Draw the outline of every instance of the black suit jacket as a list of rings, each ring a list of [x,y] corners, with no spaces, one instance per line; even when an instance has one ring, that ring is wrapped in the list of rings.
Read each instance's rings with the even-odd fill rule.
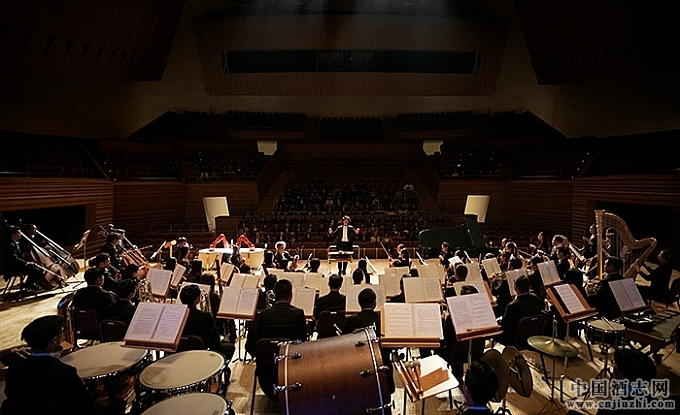
[[[108,253],[111,258],[111,265],[116,268],[120,268],[120,258],[117,247],[112,244],[107,242],[100,248],[99,253]]]
[[[341,251],[353,251],[353,243],[355,239],[356,235],[356,230],[352,225],[348,225],[347,230],[348,242],[342,242],[343,232],[343,225],[339,225],[332,233],[330,237],[335,238],[336,242],[337,249]]]
[[[14,363],[9,366],[6,374],[5,391],[7,398],[2,404],[1,415],[45,414],[58,415],[95,415],[95,401],[93,396],[88,392],[74,367],[63,363],[57,358],[50,356],[32,356]]]
[[[255,345],[261,338],[282,338],[307,341],[307,326],[304,311],[285,302],[277,302],[274,306],[262,310],[259,316],[257,324],[257,338],[255,339]]]
[[[314,317],[317,320],[322,311],[344,311],[346,308],[346,296],[342,294],[337,291],[330,291],[327,295],[319,297],[315,302]]]
[[[23,258],[22,251],[19,245],[15,242],[10,240],[6,250],[4,268],[5,266],[4,279],[7,280],[14,276],[21,276],[27,274],[26,265],[27,261]]]
[[[380,336],[380,313],[373,310],[363,310],[357,314],[347,318],[343,330],[343,334],[351,333],[358,329],[369,327],[375,324],[376,330],[376,335]]]
[[[196,335],[202,338],[203,341],[206,348],[216,351],[220,351],[220,338],[214,318],[210,313],[199,310],[194,307],[189,307],[189,313],[182,335]]]
[[[592,307],[596,308],[599,314],[604,317],[609,319],[618,317],[620,313],[617,302],[609,285],[609,282],[623,279],[623,276],[619,274],[611,274],[602,279],[598,285],[594,294],[588,296],[587,300]]]
[[[107,306],[108,306],[116,301],[116,295],[97,286],[87,286],[76,291],[72,303],[73,307],[77,309],[93,310],[96,311],[100,318],[103,319],[106,311]]]
[[[504,315],[501,321],[501,326],[503,330],[502,340],[506,342],[505,344],[511,344],[514,338],[514,336],[518,323],[521,318],[540,314],[544,306],[543,304],[536,295],[529,293],[528,294],[520,295],[508,304]]]

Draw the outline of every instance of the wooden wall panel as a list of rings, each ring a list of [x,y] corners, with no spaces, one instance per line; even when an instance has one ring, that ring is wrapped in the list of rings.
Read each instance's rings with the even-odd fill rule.
[[[113,187],[112,183],[104,180],[47,178],[43,179],[4,178],[0,180],[0,211],[12,211],[53,208],[86,205],[86,213],[85,226],[93,230],[96,226],[112,223],[114,216],[114,206]],[[94,231],[88,240],[88,254],[95,252],[104,241]]]
[[[573,182],[569,181],[517,181],[508,183],[507,205],[505,210],[506,216],[506,221],[519,229],[525,230],[533,234],[541,230],[549,234],[559,233],[571,238],[572,226],[572,196]]]
[[[115,226],[126,230],[129,235],[138,235],[153,228],[167,228],[171,225],[184,224],[185,216],[185,202],[186,184],[178,182],[118,182],[113,185]]]

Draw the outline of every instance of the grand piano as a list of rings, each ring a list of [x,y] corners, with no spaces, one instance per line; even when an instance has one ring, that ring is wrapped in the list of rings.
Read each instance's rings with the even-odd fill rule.
[[[420,232],[419,237],[421,255],[425,258],[437,257],[440,252],[442,242],[447,241],[450,246],[450,250],[454,252],[459,249],[465,250],[469,256],[473,257],[490,252],[497,252],[497,248],[491,248],[487,246],[476,215],[464,215],[463,223],[457,227],[447,227],[436,229],[427,229]]]

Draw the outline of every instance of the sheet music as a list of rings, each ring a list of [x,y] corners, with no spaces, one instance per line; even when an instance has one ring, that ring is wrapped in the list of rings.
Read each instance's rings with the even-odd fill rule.
[[[466,278],[466,281],[477,280],[483,280],[480,269],[478,264],[473,262],[474,263],[463,264],[468,270],[468,274]]]
[[[493,274],[497,274],[497,275],[501,273],[501,271],[497,258],[493,257],[494,258],[484,259],[482,261],[482,265],[485,271],[487,276],[489,277]]]
[[[293,287],[293,290],[300,289],[305,289],[305,282],[306,274],[301,272],[279,272],[281,273],[276,273],[278,280],[286,279],[290,281]],[[274,273],[271,270],[270,273]]]
[[[379,274],[379,284],[385,286],[386,295],[391,297],[397,295],[401,293],[399,282],[402,277],[398,275],[394,274]]]
[[[621,312],[625,312],[645,308],[647,307],[635,283],[633,278],[627,278],[625,279],[608,282]]]
[[[246,276],[245,277],[243,284],[243,288],[258,288],[259,284],[260,278],[255,275],[249,274],[242,274]]]
[[[586,311],[586,309],[569,284],[560,284],[553,287],[566,307],[569,314],[578,313],[576,312]]]
[[[446,298],[448,307],[456,333],[460,334],[477,329],[498,326],[490,301],[486,293],[477,293],[473,294]]]
[[[422,399],[453,389],[459,386],[459,382],[453,375],[448,368],[448,363],[438,355],[433,355],[420,359],[421,369],[421,378],[437,370],[444,370],[448,375],[448,380],[424,391]]]
[[[505,272],[505,274],[508,284],[511,296],[516,296],[515,281],[521,276],[527,276],[525,269],[518,269],[516,270],[510,270]]]
[[[244,274],[237,273],[233,274],[230,281],[229,282],[229,286],[232,287],[243,287],[243,285],[245,281],[245,274]]]
[[[409,267],[389,267],[384,269],[385,274],[390,275],[397,275],[401,277],[404,275],[409,275]]]
[[[416,337],[422,337],[443,339],[443,330],[441,320],[441,313],[439,304],[413,304],[415,314],[414,323]]]
[[[187,268],[182,265],[178,264],[177,264],[174,270],[173,271],[170,284],[173,288],[177,288],[180,283],[183,276]]]
[[[187,306],[183,304],[161,304],[164,306],[162,310],[161,315],[152,338],[155,341],[172,343],[177,339]]]
[[[341,288],[339,292],[344,295],[347,295],[347,288],[353,285],[353,281],[352,276],[345,275],[341,278],[343,278],[343,282]],[[322,295],[321,292],[320,295]],[[362,286],[364,285],[363,283]]]
[[[232,275],[236,269],[236,267],[232,264],[228,262],[223,262],[220,266],[220,279],[223,283],[227,283]],[[236,274],[238,273],[237,271]]]
[[[316,290],[312,288],[302,288],[304,289],[293,290],[293,297],[291,301],[291,305],[303,309],[307,318],[313,316],[314,307],[316,296]]]
[[[150,283],[151,287],[151,291],[154,296],[165,297],[167,293],[171,278],[172,278],[172,271],[152,268],[148,270],[147,278]]]
[[[561,280],[554,261],[550,260],[545,262],[539,263],[537,265],[544,285],[550,285],[561,282]]]
[[[442,298],[441,284],[438,278],[404,278],[402,281],[404,285],[405,299],[407,303],[440,302]]]
[[[162,312],[163,304],[150,302],[140,302],[136,309],[132,320],[125,335],[125,340],[150,340],[153,335],[157,323]]]
[[[327,280],[323,278],[322,273],[306,273],[305,283],[306,287],[313,288],[316,290],[320,290],[323,285],[327,285]]]
[[[156,341],[164,343],[173,343],[177,338],[185,316],[187,306],[183,304],[173,304],[146,302],[143,302],[138,305],[132,320],[125,335],[125,341]]]
[[[346,302],[346,313],[357,313],[361,311],[361,307],[358,301],[358,296],[361,291],[366,288],[372,288],[376,295],[376,303],[375,311],[381,310],[384,306],[386,302],[385,287],[382,285],[352,285],[347,287]]]
[[[218,311],[218,315],[241,316],[254,316],[256,306],[259,294],[259,289],[255,288],[245,288],[228,286],[224,288]]]
[[[436,264],[430,265],[414,264],[418,272],[419,277],[424,277],[437,278],[442,279],[444,274],[442,265]]]
[[[382,327],[383,332],[391,338],[410,338],[414,336],[412,308],[410,304],[402,303],[386,303],[384,309],[384,323]]]

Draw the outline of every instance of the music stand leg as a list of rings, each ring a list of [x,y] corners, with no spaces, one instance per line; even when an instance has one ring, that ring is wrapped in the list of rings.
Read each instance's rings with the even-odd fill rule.
[[[555,378],[551,377],[549,383],[551,388],[551,394],[549,399],[541,409],[538,414],[539,415],[548,412],[547,407],[551,408],[549,411],[551,415],[555,409],[559,408],[559,405],[557,401],[554,396],[555,392]],[[551,376],[553,377],[555,373],[556,357],[552,356],[552,372]],[[546,381],[548,381],[548,377],[546,377]],[[541,356],[543,355],[541,352]]]

